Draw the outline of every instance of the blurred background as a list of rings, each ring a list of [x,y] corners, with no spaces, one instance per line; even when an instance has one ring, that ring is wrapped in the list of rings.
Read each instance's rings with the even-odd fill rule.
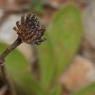
[[[93,82],[95,82],[95,0],[72,0],[72,3],[73,2],[80,8],[82,21],[83,25],[83,38],[80,46],[79,46],[80,48],[78,52],[75,56],[68,69],[65,70],[65,74],[64,72],[58,81],[63,85],[65,85],[68,90],[72,92],[72,91],[76,91],[81,88],[84,87]],[[30,11],[37,14],[41,20],[44,25],[47,26],[49,25],[52,19],[52,16],[58,11],[61,6],[64,6],[67,2],[71,1],[71,0],[0,0],[0,43],[1,43],[0,47],[2,47],[2,43],[5,44],[10,45],[17,37],[17,36],[16,32],[13,31],[13,27],[15,26],[16,21],[20,20],[21,16],[30,12]],[[35,76],[39,73],[38,68],[38,61],[36,48],[33,46],[23,43],[23,44],[18,47],[18,50],[29,64],[30,64],[30,69],[32,70],[34,79],[37,79],[37,76]],[[1,80],[0,85],[0,95],[5,95],[6,89],[3,82]],[[63,91],[62,95],[69,95],[64,93]],[[88,94],[91,95],[93,95],[92,94]]]

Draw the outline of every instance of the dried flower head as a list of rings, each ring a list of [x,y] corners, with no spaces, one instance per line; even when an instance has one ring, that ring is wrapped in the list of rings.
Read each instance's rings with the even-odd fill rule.
[[[25,42],[29,44],[39,45],[40,43],[44,41],[44,40],[43,36],[45,31],[45,27],[42,25],[41,24],[36,15],[32,14],[27,14],[29,15],[23,16],[22,15],[21,20],[16,22],[16,27],[12,28],[17,32],[19,38],[21,38],[22,42]]]

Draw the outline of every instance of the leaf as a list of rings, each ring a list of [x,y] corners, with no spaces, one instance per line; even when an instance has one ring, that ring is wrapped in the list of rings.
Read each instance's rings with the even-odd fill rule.
[[[88,86],[83,89],[82,89],[79,91],[72,94],[73,95],[95,95],[95,83],[89,85]]]
[[[17,89],[21,89],[22,93],[24,90],[24,94],[27,95],[33,95],[31,94],[36,93],[36,95],[44,95],[43,92],[42,88],[39,86],[39,83],[37,83],[32,79],[32,75],[30,71],[29,70],[30,65],[29,64],[22,54],[17,50],[14,50],[7,58],[5,64],[6,64],[6,68],[9,74],[15,83],[12,84],[21,87]],[[0,52],[4,50],[7,46],[3,44],[0,43]]]
[[[61,93],[62,87],[60,85],[56,85],[49,93],[48,95],[61,95]]]
[[[47,39],[42,45],[37,48],[39,61],[40,67],[40,77],[41,83],[40,84],[42,85],[43,89],[48,90],[46,89],[50,89],[48,88],[52,85],[50,85],[52,80],[53,80],[54,75],[55,71],[55,61],[53,53],[52,45],[51,42],[48,37],[47,32],[46,35],[45,35]]]
[[[41,13],[43,11],[43,7],[42,2],[41,0],[32,0],[32,4],[33,8],[36,12]]]
[[[47,40],[42,45],[38,47],[38,55],[40,63],[41,77],[41,83],[44,89],[49,89],[51,87],[51,83],[55,81],[56,80],[55,78],[61,75],[63,72],[71,62],[73,58],[77,52],[79,48],[83,33],[82,23],[81,20],[80,11],[77,6],[76,6],[73,4],[68,4],[59,9],[59,10],[54,16],[50,24],[47,29],[46,34],[46,38]]]
[[[51,41],[51,43],[53,47],[55,57],[57,65],[57,76],[58,76],[63,73],[63,72],[66,68],[71,62],[73,58],[77,52],[80,46],[80,43],[82,39],[83,32],[82,28],[83,29],[81,20],[80,11],[76,5],[72,4],[68,4],[64,6],[56,13],[56,15],[54,17],[52,22],[49,27],[47,33],[48,31],[49,38]]]

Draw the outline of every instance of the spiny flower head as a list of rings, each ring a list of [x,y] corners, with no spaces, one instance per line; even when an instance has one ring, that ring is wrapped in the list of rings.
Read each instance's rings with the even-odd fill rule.
[[[16,27],[12,28],[17,32],[19,38],[21,38],[22,42],[25,42],[29,44],[38,45],[42,42],[44,41],[44,40],[43,36],[45,31],[45,27],[39,22],[41,21],[39,21],[37,16],[33,14],[29,14],[25,16],[23,16],[22,15],[21,20],[16,22]]]

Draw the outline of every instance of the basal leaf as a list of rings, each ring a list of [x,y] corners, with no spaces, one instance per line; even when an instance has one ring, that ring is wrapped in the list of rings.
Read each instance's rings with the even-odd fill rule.
[[[63,72],[66,68],[71,62],[73,58],[77,52],[79,48],[82,37],[83,32],[82,28],[82,24],[81,20],[80,11],[78,7],[73,4],[68,4],[59,9],[59,10],[54,16],[50,24],[47,29],[46,34],[46,39],[47,39],[42,45],[38,47],[38,55],[40,64],[41,76],[40,75],[41,81],[41,85],[42,85],[44,89],[49,89],[51,87],[51,83],[56,80],[55,78],[61,74],[63,73]]]
[[[60,9],[54,16],[53,20],[49,26],[47,32],[49,36],[49,39],[51,42],[55,57],[56,62],[57,72],[56,70],[57,76],[58,76],[63,73],[63,72],[66,68],[71,62],[73,58],[77,52],[80,46],[80,43],[82,39],[83,31],[81,19],[80,12],[79,8],[74,4],[70,4],[70,3],[66,5],[65,5],[61,8]]]
[[[13,85],[15,85],[19,87],[18,90],[21,90],[22,93],[24,90],[24,95],[33,95],[31,94],[36,93],[36,95],[44,95],[43,92],[43,91],[40,86],[39,83],[35,82],[32,78],[32,74],[29,67],[30,67],[30,65],[24,57],[18,50],[14,50],[7,58],[5,62],[5,65],[8,72],[10,76],[13,80],[14,81]],[[0,43],[0,52],[1,52],[7,47],[9,46]]]

